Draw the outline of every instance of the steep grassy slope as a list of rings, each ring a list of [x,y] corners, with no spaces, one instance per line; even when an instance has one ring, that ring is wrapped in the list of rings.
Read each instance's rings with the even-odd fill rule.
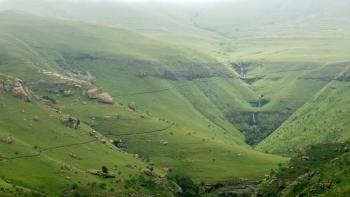
[[[267,151],[268,152],[275,152],[288,154],[292,153],[297,149],[313,144],[323,142],[341,142],[350,138],[349,131],[347,124],[347,118],[349,111],[348,107],[349,99],[349,83],[347,79],[348,75],[348,72],[343,72],[333,79],[328,85],[323,88],[308,102],[304,105],[277,130],[269,137],[259,144],[258,149]],[[328,69],[317,77],[314,74],[314,78],[308,80],[320,80],[329,78],[330,73]],[[348,63],[340,63],[339,66],[346,70]],[[336,65],[330,65],[334,71]]]
[[[145,168],[147,164],[133,158],[133,156],[119,150],[108,142],[103,144],[103,137],[99,134],[95,137],[90,134],[92,129],[83,123],[79,129],[72,129],[64,126],[61,121],[62,116],[49,106],[35,100],[29,103],[22,100],[2,91],[0,95],[1,105],[0,135],[2,139],[1,145],[1,163],[0,168],[2,180],[16,186],[28,188],[23,190],[17,190],[14,188],[9,190],[13,194],[21,195],[21,193],[36,194],[43,194],[53,196],[57,196],[61,194],[72,195],[75,193],[82,193],[92,195],[99,195],[104,196],[115,191],[121,194],[133,191],[124,187],[125,182],[132,176],[137,176],[142,175],[140,169]],[[111,172],[117,174],[117,179],[106,179],[86,173],[87,169],[100,169],[103,166],[107,166]],[[151,189],[147,188],[140,189],[145,193],[152,193]],[[135,169],[128,168],[127,164],[137,165]],[[165,188],[158,187],[153,192],[160,192]],[[4,141],[10,137],[11,141]],[[168,191],[164,195],[171,195]],[[2,191],[7,194],[8,190]],[[165,175],[160,170],[159,173]]]
[[[350,5],[348,0],[344,1],[312,0],[305,2],[272,0],[262,3],[258,1],[223,1],[219,3],[190,5],[151,3],[98,3],[66,2],[58,4],[46,3],[39,7],[37,1],[25,2],[20,0],[5,3],[2,8],[23,10],[27,12],[56,17],[102,23],[112,26],[122,25],[153,37],[165,43],[175,43],[177,47],[190,48],[201,51],[202,55],[197,56],[197,60],[183,61],[163,54],[156,58],[170,60],[159,64],[176,65],[177,69],[159,69],[164,67],[154,62],[133,62],[132,64],[142,65],[124,72],[136,72],[140,76],[158,75],[168,79],[173,79],[185,73],[191,73],[184,78],[191,78],[213,76],[217,72],[210,69],[201,70],[196,63],[206,55],[225,63],[227,69],[232,70],[229,65],[246,65],[246,85],[242,85],[235,78],[234,87],[246,87],[232,89],[230,85],[222,89],[222,85],[205,90],[205,87],[215,83],[203,83],[199,84],[201,91],[211,100],[224,100],[215,103],[217,109],[207,103],[209,107],[205,110],[196,103],[195,108],[201,110],[205,117],[216,117],[215,123],[225,125],[228,120],[245,135],[247,143],[255,145],[279,127],[284,121],[323,87],[327,84],[328,80],[308,80],[315,72],[315,78],[319,69],[323,69],[324,65],[344,61],[348,61],[350,48],[349,31],[349,15],[347,11]],[[121,57],[118,61],[108,60],[100,54],[75,54],[70,52],[71,56],[64,57],[70,64],[74,64],[81,69],[89,70],[91,61],[95,64],[109,65],[114,67],[121,62]],[[228,90],[229,86],[235,94],[228,97],[224,94],[216,96],[215,89]],[[336,76],[339,71],[339,67],[334,69],[330,67],[332,77]],[[185,95],[193,105],[193,96],[185,92]],[[130,63],[125,60],[118,72]],[[186,51],[185,56],[194,56],[193,52]],[[256,107],[260,99],[264,102],[262,106]],[[99,9],[105,9],[104,14],[97,14]],[[158,51],[153,51],[147,58],[154,55]],[[143,88],[140,92],[153,90]],[[218,117],[224,117],[225,121],[220,121]],[[213,63],[208,66],[218,68]],[[91,58],[83,60],[84,55]],[[189,68],[189,64],[191,69],[179,69],[182,67]],[[99,76],[106,77],[101,72]],[[305,74],[310,76],[305,78]]]
[[[245,100],[254,97],[254,93],[236,77],[234,73],[224,65],[220,64],[213,58],[190,49],[179,49],[175,46],[167,44],[157,39],[146,37],[128,30],[100,25],[85,24],[63,20],[47,19],[8,12],[3,12],[0,17],[0,34],[2,43],[0,72],[20,78],[37,94],[62,112],[79,118],[86,128],[92,127],[109,139],[126,141],[128,145],[126,151],[135,154],[134,157],[153,163],[157,169],[172,170],[180,174],[188,174],[197,181],[214,182],[228,179],[235,176],[260,177],[285,158],[258,153],[244,143],[244,137],[227,119],[224,109],[229,106],[239,109],[250,108]],[[49,114],[44,110],[35,112],[40,118],[40,122],[33,122],[38,126],[36,134],[27,139],[23,139],[32,127],[25,124],[8,131],[8,126],[25,118],[19,115],[13,117],[11,109],[18,102],[7,97],[4,101],[14,103],[2,111],[3,116],[17,118],[2,122],[5,134],[13,133],[14,139],[21,140],[30,147],[36,146],[50,147],[50,140],[54,135],[47,136],[47,131],[57,126],[57,133],[59,137],[65,133],[70,133],[70,129],[64,131],[53,116],[45,115],[41,120],[42,114]],[[123,169],[122,174],[137,173],[140,167],[129,169],[124,166],[128,163],[143,166],[126,154],[117,152],[113,147],[108,155],[98,154],[98,158],[75,166],[81,170],[88,168],[98,168],[104,165],[112,168],[114,160]],[[28,160],[28,166],[54,165],[51,160],[61,161],[69,151],[82,156],[84,162],[98,153],[84,152],[87,145],[49,152],[33,160]],[[114,97],[115,105],[102,104],[86,98],[84,91],[95,86],[102,88]],[[15,180],[18,185],[26,186],[27,180],[31,182],[30,188],[40,188],[42,179],[26,175],[27,169],[23,169],[23,177],[20,181],[11,171],[21,163],[14,161],[11,170],[7,170],[3,178]],[[59,145],[80,142],[89,137],[76,133],[75,137],[67,136],[53,142]],[[96,181],[92,176],[90,181],[79,175],[69,175],[72,180],[78,179],[82,183]],[[52,180],[51,184],[65,184],[65,176]],[[127,106],[130,101],[136,102],[137,106],[136,112],[132,112]],[[16,143],[10,146],[18,150],[18,154],[26,152]],[[35,103],[23,104],[33,107],[24,111],[40,110],[40,107],[34,107]],[[106,145],[98,143],[97,150],[106,151]],[[122,191],[123,184],[116,183],[115,191]],[[128,180],[128,174],[120,178],[121,182]],[[87,80],[87,73],[91,73],[93,79]],[[50,186],[44,184],[46,188],[39,191],[47,191]],[[53,174],[48,168],[45,174]],[[61,187],[52,193],[58,192]]]

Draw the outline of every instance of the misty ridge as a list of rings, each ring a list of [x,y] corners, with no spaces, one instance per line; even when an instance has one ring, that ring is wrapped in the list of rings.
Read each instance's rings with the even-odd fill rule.
[[[181,26],[193,26],[212,31],[218,31],[222,35],[226,34],[230,36],[234,36],[233,28],[250,32],[257,31],[266,31],[273,36],[274,26],[285,25],[289,31],[293,31],[295,36],[299,35],[298,29],[304,28],[309,29],[310,33],[317,31],[325,31],[322,24],[327,22],[328,28],[341,32],[350,21],[348,14],[350,4],[350,0],[309,0],[305,1],[287,0],[269,0],[265,1],[253,0],[186,1],[186,3],[175,3],[173,1],[161,0],[157,1],[99,0],[82,1],[78,0],[65,0],[61,1],[49,0],[3,0],[0,5],[0,9],[17,11],[42,16],[64,18],[72,20],[77,20],[118,25],[136,30],[145,32],[157,29],[159,34],[166,30],[162,27],[170,24],[172,33],[181,32]],[[143,27],[142,23],[150,24]]]

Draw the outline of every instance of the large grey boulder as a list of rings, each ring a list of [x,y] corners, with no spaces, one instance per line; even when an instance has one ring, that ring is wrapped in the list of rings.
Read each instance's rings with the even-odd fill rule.
[[[87,90],[86,96],[90,99],[95,99],[99,102],[107,104],[113,104],[114,102],[112,96],[106,92],[105,92],[100,89],[94,88]]]

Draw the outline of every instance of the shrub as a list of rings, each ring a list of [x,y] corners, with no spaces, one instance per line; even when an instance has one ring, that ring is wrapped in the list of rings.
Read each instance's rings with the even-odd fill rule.
[[[107,174],[109,170],[108,169],[106,166],[102,166],[101,169],[101,171],[105,174]]]
[[[180,196],[185,197],[195,197],[199,196],[199,186],[193,182],[193,180],[188,176],[184,175],[168,174],[167,177],[167,179],[173,181],[181,187],[183,192]]]

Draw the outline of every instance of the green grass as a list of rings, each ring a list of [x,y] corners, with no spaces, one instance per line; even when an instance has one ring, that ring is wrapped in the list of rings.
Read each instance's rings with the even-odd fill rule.
[[[349,95],[348,94],[348,88],[349,90],[348,82],[333,81],[324,88],[294,114],[276,131],[270,136],[258,145],[258,149],[270,152],[290,154],[290,151],[316,143],[327,142],[341,142],[350,138],[345,116],[346,117],[348,113],[347,104]]]
[[[59,194],[73,184],[78,184],[81,189],[88,191],[92,189],[86,184],[99,183],[106,183],[108,188],[112,188],[121,193],[126,191],[123,187],[123,183],[131,174],[139,174],[139,169],[144,168],[146,164],[134,159],[132,155],[121,152],[109,143],[105,144],[101,143],[100,140],[92,141],[95,139],[88,134],[92,129],[83,124],[80,129],[76,130],[64,127],[60,121],[58,115],[48,107],[37,102],[29,103],[25,103],[11,96],[2,94],[1,97],[1,137],[13,136],[13,144],[7,144],[1,143],[1,156],[8,158],[37,154],[40,150],[52,147],[74,144],[78,144],[76,145],[59,148],[42,152],[40,156],[36,156],[25,158],[11,159],[3,161],[0,168],[2,178],[10,183],[42,192],[55,196]],[[98,169],[103,165],[108,166],[111,170],[119,173],[117,179],[121,181],[118,185],[111,180],[102,179],[86,173],[86,169]],[[78,160],[70,157],[70,154],[77,154],[83,160]],[[133,164],[137,165],[137,169],[130,169],[125,166],[128,164]],[[34,121],[33,117],[39,114],[39,121]],[[106,192],[97,188],[97,192]],[[78,143],[91,142],[80,145]]]

